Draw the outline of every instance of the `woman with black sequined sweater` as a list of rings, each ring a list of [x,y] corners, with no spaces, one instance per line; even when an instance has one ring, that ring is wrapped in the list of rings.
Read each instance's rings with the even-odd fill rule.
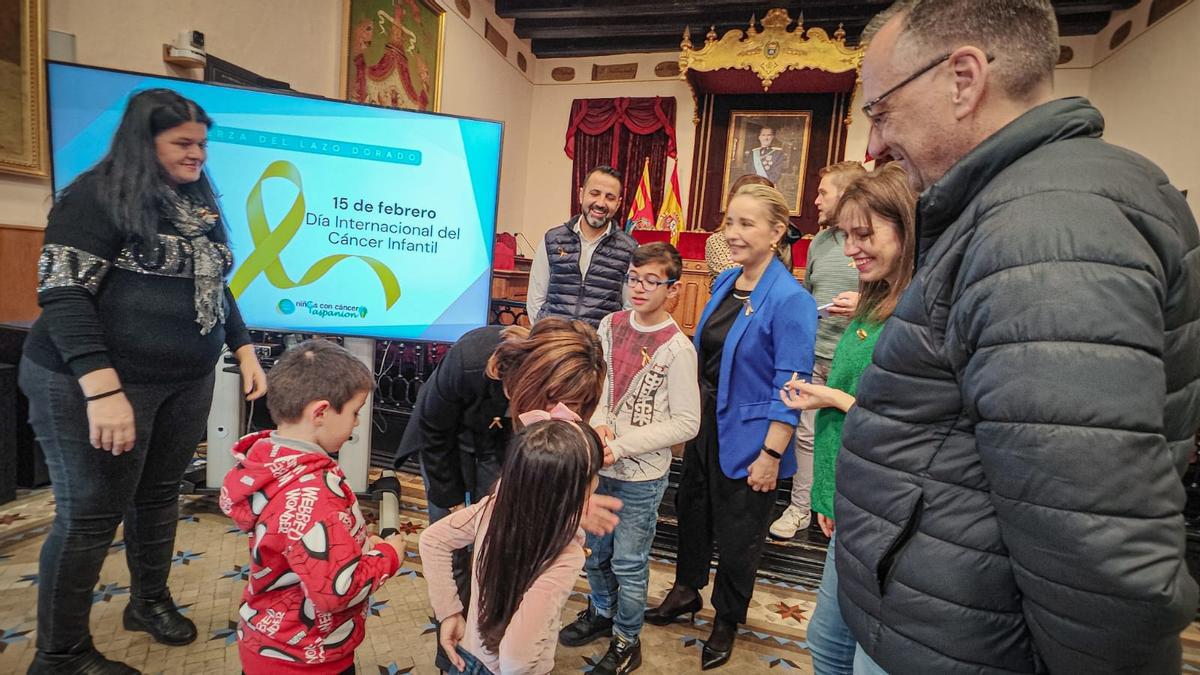
[[[247,399],[262,397],[267,387],[240,313],[224,281],[233,263],[216,200],[203,168],[210,119],[197,104],[168,89],[151,89],[131,97],[107,156],[63,190],[50,214],[39,264],[38,301],[43,310],[26,342],[19,383],[30,402],[30,420],[45,454],[56,500],[56,516],[40,556],[37,649],[30,673],[134,673],[134,668],[104,658],[93,646],[88,626],[91,596],[117,527],[122,521],[132,596],[123,618],[125,629],[149,632],[160,643],[183,646],[197,638],[194,624],[178,612],[167,587],[178,517],[178,485],[204,432],[212,395],[215,366],[225,345],[238,357]]]

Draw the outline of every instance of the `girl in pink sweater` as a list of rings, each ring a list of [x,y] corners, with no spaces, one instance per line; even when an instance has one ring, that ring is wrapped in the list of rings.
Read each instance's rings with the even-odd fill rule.
[[[580,520],[597,483],[597,473],[603,462],[602,446],[595,432],[561,404],[550,413],[538,411],[520,416],[525,426],[514,438],[494,494],[431,525],[421,536],[419,544],[432,607],[440,624],[439,639],[456,670],[451,673],[546,673],[552,670],[562,611],[585,560]],[[452,552],[473,544],[476,550],[469,611],[465,613],[452,576]]]

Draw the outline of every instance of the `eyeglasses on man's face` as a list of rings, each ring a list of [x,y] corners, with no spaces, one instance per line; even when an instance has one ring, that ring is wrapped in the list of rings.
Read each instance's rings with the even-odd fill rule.
[[[642,289],[649,292],[653,292],[663,285],[668,286],[676,282],[676,279],[672,279],[660,280],[652,278],[643,278],[631,273],[625,276],[626,284],[630,287],[636,287],[640,285]]]
[[[936,59],[908,76],[895,85],[869,101],[861,109],[863,113],[874,126],[878,124],[877,112],[873,109],[882,101],[902,88],[951,58],[954,52],[949,52]],[[991,63],[995,57],[989,54],[986,57],[987,62]]]

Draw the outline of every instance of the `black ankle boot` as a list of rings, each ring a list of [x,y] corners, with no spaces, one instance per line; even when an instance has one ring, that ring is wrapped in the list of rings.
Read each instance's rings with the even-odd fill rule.
[[[160,643],[173,646],[180,646],[192,643],[197,638],[197,630],[193,622],[182,615],[168,594],[165,599],[150,601],[131,598],[123,613],[123,622],[125,630],[146,632],[150,634],[154,640]]]
[[[589,601],[588,607],[579,613],[574,621],[560,631],[558,640],[563,646],[576,647],[590,643],[597,638],[612,636],[613,618],[601,616],[595,613]]]
[[[656,608],[647,610],[644,614],[644,618],[647,623],[661,626],[673,623],[680,617],[686,614],[691,614],[691,620],[695,622],[695,614],[703,608],[702,598],[697,590],[686,586],[675,584],[671,589],[660,605]]]
[[[736,623],[717,618],[709,638],[704,643],[701,660],[701,670],[713,669],[723,665],[728,661],[731,655],[737,628]]]
[[[139,671],[123,663],[109,660],[94,648],[90,638],[64,653],[47,653],[39,650],[27,671],[28,675],[142,675]]]

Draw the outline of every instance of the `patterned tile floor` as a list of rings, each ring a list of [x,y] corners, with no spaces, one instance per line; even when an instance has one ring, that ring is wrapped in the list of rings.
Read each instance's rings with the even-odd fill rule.
[[[171,585],[175,599],[198,626],[201,638],[188,647],[174,648],[155,644],[146,634],[125,632],[119,619],[128,597],[128,576],[119,531],[94,594],[91,624],[97,646],[108,655],[150,673],[239,673],[234,631],[237,606],[246,575],[247,541],[216,508],[214,498],[185,497],[182,508]],[[402,519],[409,542],[408,559],[402,572],[372,599],[366,640],[357,652],[358,672],[373,674],[433,673],[434,637],[416,543],[426,521],[419,479],[405,475]],[[53,515],[53,499],[47,489],[23,493],[19,499],[0,508],[0,673],[24,672],[33,655],[36,623],[37,558],[43,536]],[[741,631],[732,659],[723,672],[812,672],[804,638],[815,597],[811,590],[761,581],[756,591],[747,624]],[[682,624],[663,628],[648,626],[643,636],[643,674],[697,672],[702,639],[707,635],[711,609],[700,614],[696,625]],[[607,646],[599,641],[582,648],[558,648],[555,673],[588,672]],[[652,563],[650,586],[651,603],[662,599],[674,575],[669,564],[660,560]],[[1182,635],[1188,663],[1184,670],[1200,672],[1200,630],[1195,623]],[[586,581],[582,576],[563,616],[567,622],[586,604]]]

